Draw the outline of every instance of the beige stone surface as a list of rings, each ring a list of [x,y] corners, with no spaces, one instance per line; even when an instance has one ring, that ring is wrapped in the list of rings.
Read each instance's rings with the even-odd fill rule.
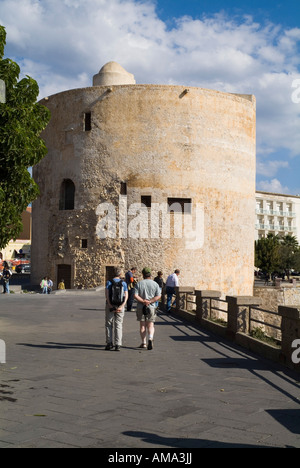
[[[125,70],[122,66],[112,60],[102,67],[98,74],[94,75],[93,80],[93,86],[103,86],[101,85],[107,86],[114,85],[135,84],[135,80],[133,75]]]
[[[68,91],[52,96],[42,103],[51,110],[52,118],[43,134],[49,153],[40,164],[34,168],[34,176],[40,187],[41,195],[33,206],[32,276],[35,282],[47,273],[56,279],[58,263],[72,265],[72,287],[92,287],[105,283],[106,266],[119,265],[126,269],[135,265],[141,270],[146,264],[155,271],[162,270],[165,277],[176,268],[181,269],[180,284],[203,289],[221,290],[224,295],[253,295],[255,200],[255,97],[246,95],[234,95],[206,89],[177,86],[137,85],[99,86]],[[96,230],[100,220],[98,205],[105,202],[112,203],[118,213],[121,182],[127,183],[127,207],[140,202],[142,195],[151,195],[151,203],[166,203],[168,198],[191,198],[192,212],[188,219],[194,221],[193,231],[198,219],[197,248],[189,248],[186,235],[179,238],[163,238],[161,231],[158,238],[153,238],[150,221],[147,239],[117,238],[99,239]],[[64,179],[71,179],[76,187],[74,211],[59,211],[60,187]],[[84,131],[84,113],[91,113],[91,131]],[[127,217],[127,228],[131,221],[137,224],[137,213]],[[87,239],[87,249],[81,249],[81,239]]]
[[[294,287],[287,285],[285,288],[284,286],[279,289],[263,287],[254,287],[254,296],[261,298],[262,302],[261,307],[269,310],[274,312],[278,312],[278,305],[287,306],[292,306],[295,304],[300,304],[300,285]]]

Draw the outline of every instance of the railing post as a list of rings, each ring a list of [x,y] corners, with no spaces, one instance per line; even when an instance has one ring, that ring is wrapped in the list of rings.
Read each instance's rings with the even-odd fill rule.
[[[194,287],[180,286],[179,287],[175,287],[176,303],[176,312],[178,312],[181,310],[186,310],[187,300],[187,294],[194,294],[195,290]]]
[[[300,370],[300,350],[298,353],[296,348],[299,348],[300,344],[299,340],[300,338],[300,306],[278,306],[278,313],[282,318],[281,329],[282,333],[281,356],[284,363],[288,366],[295,369]]]
[[[196,321],[200,323],[201,323],[202,319],[208,319],[210,316],[211,300],[214,299],[216,300],[221,298],[221,291],[197,290],[195,291],[196,299]]]
[[[179,289],[179,287],[175,287],[175,294],[176,300],[175,307],[177,314],[179,310],[184,307],[184,298],[183,301],[183,305],[182,303],[180,294]]]
[[[226,296],[226,300],[228,304],[228,315],[227,334],[229,338],[234,339],[237,332],[241,332],[247,334],[249,333],[249,310],[251,306],[259,306],[261,303],[261,299],[256,297],[250,296]]]

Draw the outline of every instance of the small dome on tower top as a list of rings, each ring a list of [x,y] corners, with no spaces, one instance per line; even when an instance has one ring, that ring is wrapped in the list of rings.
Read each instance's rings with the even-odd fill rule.
[[[99,73],[107,73],[111,72],[124,74],[122,73],[125,73],[126,75],[127,72],[120,64],[114,61],[109,61],[111,62],[106,63],[101,69]]]
[[[101,69],[98,74],[94,75],[93,80],[93,86],[99,86],[103,85],[105,86],[116,85],[131,84],[135,84],[134,75],[128,72],[120,65],[117,62],[111,61],[104,65]]]

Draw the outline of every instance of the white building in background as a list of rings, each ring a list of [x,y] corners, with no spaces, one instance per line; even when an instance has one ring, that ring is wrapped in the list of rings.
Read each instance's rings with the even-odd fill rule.
[[[296,236],[300,245],[300,196],[296,196],[256,191],[256,212],[255,239],[257,240],[268,235],[270,233],[283,236],[288,235]]]

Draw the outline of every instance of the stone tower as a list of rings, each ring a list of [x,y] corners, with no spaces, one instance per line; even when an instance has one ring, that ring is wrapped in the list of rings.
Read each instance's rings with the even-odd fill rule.
[[[86,288],[104,285],[113,265],[125,268],[150,266],[154,272],[162,270],[165,277],[176,268],[181,269],[181,284],[204,289],[217,289],[228,295],[252,295],[253,284],[255,205],[255,98],[250,95],[239,95],[192,87],[165,85],[146,85],[136,84],[133,76],[115,62],[108,62],[94,78],[92,87],[70,90],[46,98],[41,102],[51,110],[52,118],[43,135],[48,148],[48,155],[34,168],[33,175],[39,186],[41,195],[33,205],[32,279],[36,284],[45,275],[52,276],[55,285],[62,275],[70,288]]]

